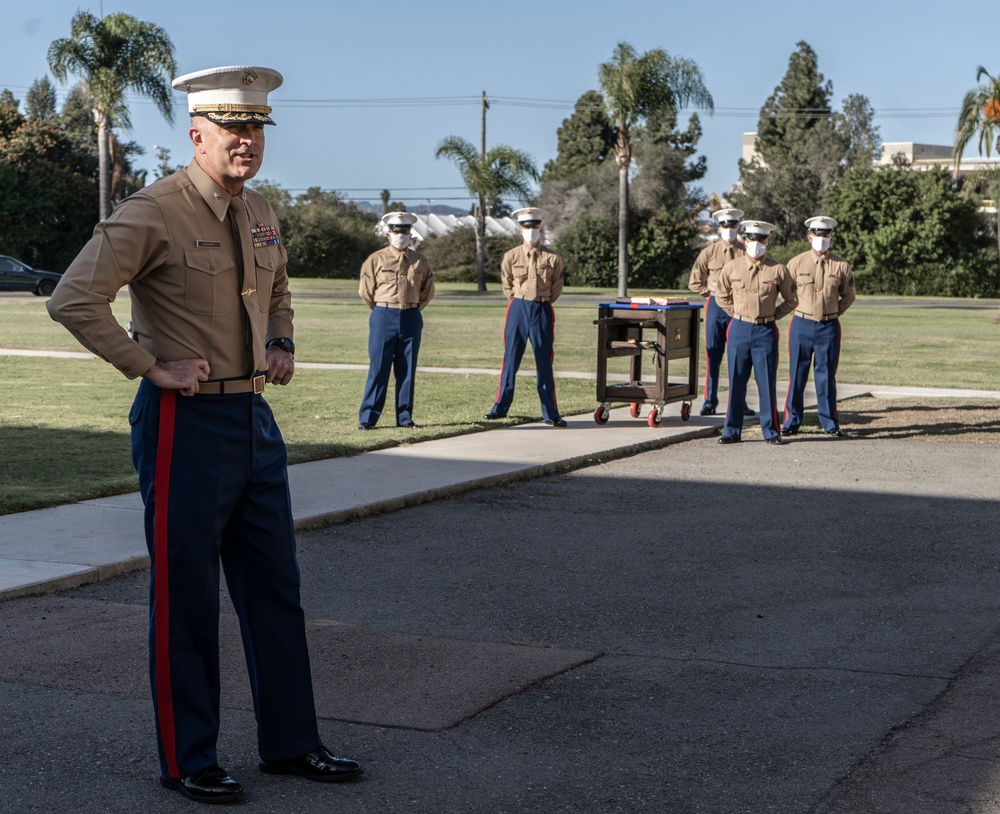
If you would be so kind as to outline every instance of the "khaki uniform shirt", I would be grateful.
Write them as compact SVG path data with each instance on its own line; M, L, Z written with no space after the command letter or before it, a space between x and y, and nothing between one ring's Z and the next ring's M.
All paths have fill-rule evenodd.
M760 261L755 262L745 254L723 265L718 279L716 295L718 304L732 317L751 322L781 319L796 307L797 297L794 279L787 267L765 255ZM779 294L783 302L777 304Z
M362 266L360 276L359 295L371 309L377 304L382 304L395 308L406 308L419 307L421 311L435 295L435 285L429 263L424 255L410 248L400 252L389 245L367 257Z
M843 314L856 298L853 272L847 261L828 251L821 256L810 250L792 258L787 265L795 278L799 300L794 315L817 321L824 321L836 318Z
M718 277L725 263L744 254L743 244L736 240L730 244L720 238L701 250L692 269L689 281L689 289L707 298L715 293Z
M523 243L504 254L501 264L501 281L504 293L508 299L517 298L540 302L555 302L561 294L564 283L564 268L560 256L554 251L542 245L532 247Z
M46 306L52 318L64 325L83 345L132 379L145 373L156 363L198 358L208 360L211 379L246 377L265 369L265 342L271 338L294 337L286 267L287 257L278 232L275 215L264 197L248 189L243 194L252 227L254 266L240 273L242 253L229 214L231 196L192 161L188 168L169 175L123 201L107 220L97 225L93 236L65 273ZM129 286L134 340L115 318L110 307L121 287Z

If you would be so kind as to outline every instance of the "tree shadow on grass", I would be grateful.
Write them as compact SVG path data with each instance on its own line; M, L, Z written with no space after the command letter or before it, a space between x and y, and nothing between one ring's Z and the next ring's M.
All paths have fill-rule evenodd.
M870 404L860 405L863 409L853 409L853 405L839 411L841 425L849 430L852 436L860 438L880 438L940 440L952 440L975 443L1000 443L1000 402L965 403L945 402L925 403L866 400Z

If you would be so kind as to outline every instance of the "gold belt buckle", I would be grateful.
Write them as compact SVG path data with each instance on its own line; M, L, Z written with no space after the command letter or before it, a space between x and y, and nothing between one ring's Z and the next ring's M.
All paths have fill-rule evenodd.
M261 394L264 392L266 379L265 375L257 375L252 378L253 388L253 394Z

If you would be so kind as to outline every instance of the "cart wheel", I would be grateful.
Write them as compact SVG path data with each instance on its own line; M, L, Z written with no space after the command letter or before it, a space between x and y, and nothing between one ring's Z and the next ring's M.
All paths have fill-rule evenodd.
M599 425L605 425L609 419L609 411L602 405L595 410L593 415L595 422Z
M688 421L690 417L691 411L691 404L688 402L684 402L681 407L680 416L683 421Z
M659 427L661 419L659 410L654 407L649 412L647 416L647 425L653 428Z
M630 414L632 418L638 418L640 414L639 408L639 404L636 402L632 402L630 405Z

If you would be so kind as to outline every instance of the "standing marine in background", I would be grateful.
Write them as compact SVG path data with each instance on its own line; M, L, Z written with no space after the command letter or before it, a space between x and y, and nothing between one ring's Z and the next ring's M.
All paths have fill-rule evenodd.
M418 219L414 214L403 212L392 212L383 216L382 221L386 226L389 245L369 256L361 267L359 294L370 309L368 346L370 366L359 414L359 430L373 430L381 415L386 401L390 372L395 376L395 422L398 427L416 428L413 418L415 376L423 326L422 311L434 296L435 286L431 269L426 257L412 248L412 227Z
M554 356L554 311L552 306L562 292L564 281L564 268L560 255L542 244L542 224L547 212L538 208L522 208L512 213L519 226L524 244L506 252L501 263L501 279L503 290L508 299L504 333L504 354L500 380L495 402L484 418L493 421L507 416L514 396L516 374L528 341L532 344L536 369L536 385L541 405L543 421L550 426L565 427L566 423L557 409L552 361Z
M812 249L791 259L787 265L796 280L798 303L789 326L789 386L785 404L785 419L781 435L796 435L803 420L805 387L808 381L810 367L814 366L818 417L824 433L836 437L845 436L839 425L837 407L836 376L841 346L841 328L839 319L856 299L853 271L847 261L829 251L836 220L826 216L818 216L805 220Z
M794 279L789 269L766 254L770 234L776 227L770 223L748 220L741 223L745 238L745 254L728 262L720 272L717 290L718 303L732 318L727 338L729 379L729 401L720 444L739 443L741 439L747 386L752 371L757 384L759 403L759 420L765 441L771 444L782 445L776 400L776 378L778 362L778 330L776 322L794 309L797 301Z
M706 298L705 322L706 374L704 388L704 402L700 411L701 416L715 415L719 401L718 393L721 365L726 349L726 337L731 318L719 305L714 294L720 272L724 265L744 253L744 247L739 238L739 224L744 215L742 209L726 208L712 213L712 217L718 224L719 239L701 250L695 261L689 280L689 289ZM755 412L744 404L744 416L754 416Z

